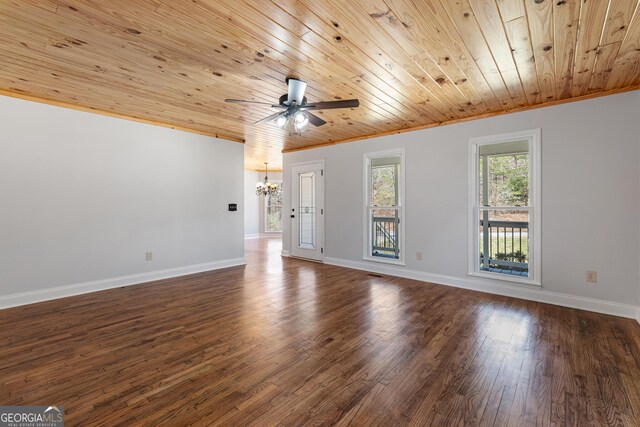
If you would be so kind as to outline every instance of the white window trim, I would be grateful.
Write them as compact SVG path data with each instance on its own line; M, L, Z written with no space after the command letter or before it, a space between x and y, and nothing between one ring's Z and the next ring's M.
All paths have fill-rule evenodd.
M541 129L534 129L496 135L474 138L470 138L469 142L468 211L469 216L468 225L468 275L473 276L542 287L541 276L541 203L540 199L541 191ZM515 276L508 276L500 273L480 272L479 267L479 256L476 257L476 251L479 247L479 239L476 226L479 222L478 213L478 180L476 179L478 146L514 141L527 140L529 144L530 154L529 173L532 178L532 184L529 189L530 193L530 208L524 210L529 210L529 232L533 237L532 247L529 248L530 277L526 278Z
M406 205L405 200L405 188L406 184L405 177L405 151L403 147L399 149L388 150L366 153L363 156L363 181L364 185L363 212L363 260L372 262L405 266L405 231L406 227L405 214ZM370 255L369 250L371 246L371 239L369 209L369 191L370 187L369 176L370 159L393 156L400 156L400 181L398 187L398 195L399 201L397 206L400 220L400 243L399 247L400 255L399 259L392 259L376 257Z

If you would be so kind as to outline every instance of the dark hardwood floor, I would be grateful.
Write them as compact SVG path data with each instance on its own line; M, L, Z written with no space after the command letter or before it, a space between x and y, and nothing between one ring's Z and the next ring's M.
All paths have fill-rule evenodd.
M640 325L632 320L396 278L374 276L363 272L281 257L279 240L247 240L248 265L0 311L0 405L64 404L67 425L292 425L466 425L481 426L574 425L640 425Z

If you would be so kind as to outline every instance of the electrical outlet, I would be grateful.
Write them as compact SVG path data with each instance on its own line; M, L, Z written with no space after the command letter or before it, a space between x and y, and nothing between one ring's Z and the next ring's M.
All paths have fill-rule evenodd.
M597 272L595 271L586 271L586 282L591 283L597 283Z
M422 252L416 252L416 260L422 260Z
M152 261L153 259L153 252L146 252L146 261Z

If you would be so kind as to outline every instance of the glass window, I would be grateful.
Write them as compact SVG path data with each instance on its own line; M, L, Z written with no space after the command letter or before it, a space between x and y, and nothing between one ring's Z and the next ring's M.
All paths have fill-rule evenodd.
M504 136L477 140L472 140L473 164L473 205L471 230L473 239L471 274L487 275L519 281L539 281L539 274L535 274L534 264L539 258L534 256L540 242L535 239L537 214L534 195L535 183L538 178L534 165L539 164L533 156L540 151L533 148L539 143L539 131L529 131L510 138Z
M367 184L366 218L368 226L366 238L365 259L382 260L389 262L400 262L402 257L403 229L404 224L402 220L403 213L401 192L402 188L402 164L403 157L402 153L377 155L373 153L366 156Z
M282 192L279 192L276 196L271 196L267 195L265 198L265 212L266 216L265 223L265 230L268 232L282 232Z

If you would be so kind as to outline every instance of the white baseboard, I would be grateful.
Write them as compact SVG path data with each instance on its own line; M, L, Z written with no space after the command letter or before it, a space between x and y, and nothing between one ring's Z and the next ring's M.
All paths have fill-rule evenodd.
M26 292L4 296L0 296L0 309L13 307L72 296L120 287L140 284L152 281L175 277L191 274L247 264L244 258L231 259L181 267L161 270L82 283L63 286L35 291Z
M462 278L451 276L427 273L394 266L347 260L329 257L325 257L324 262L327 264L422 281L489 293L563 306L623 317L635 319L640 323L640 307L632 305L558 293L545 290L537 286L523 285L513 285L499 284L495 282L478 278Z
M286 257L290 257L290 252L287 250L281 250L281 256Z
M252 239L259 238L260 236L260 234L245 234L244 237L246 239Z

